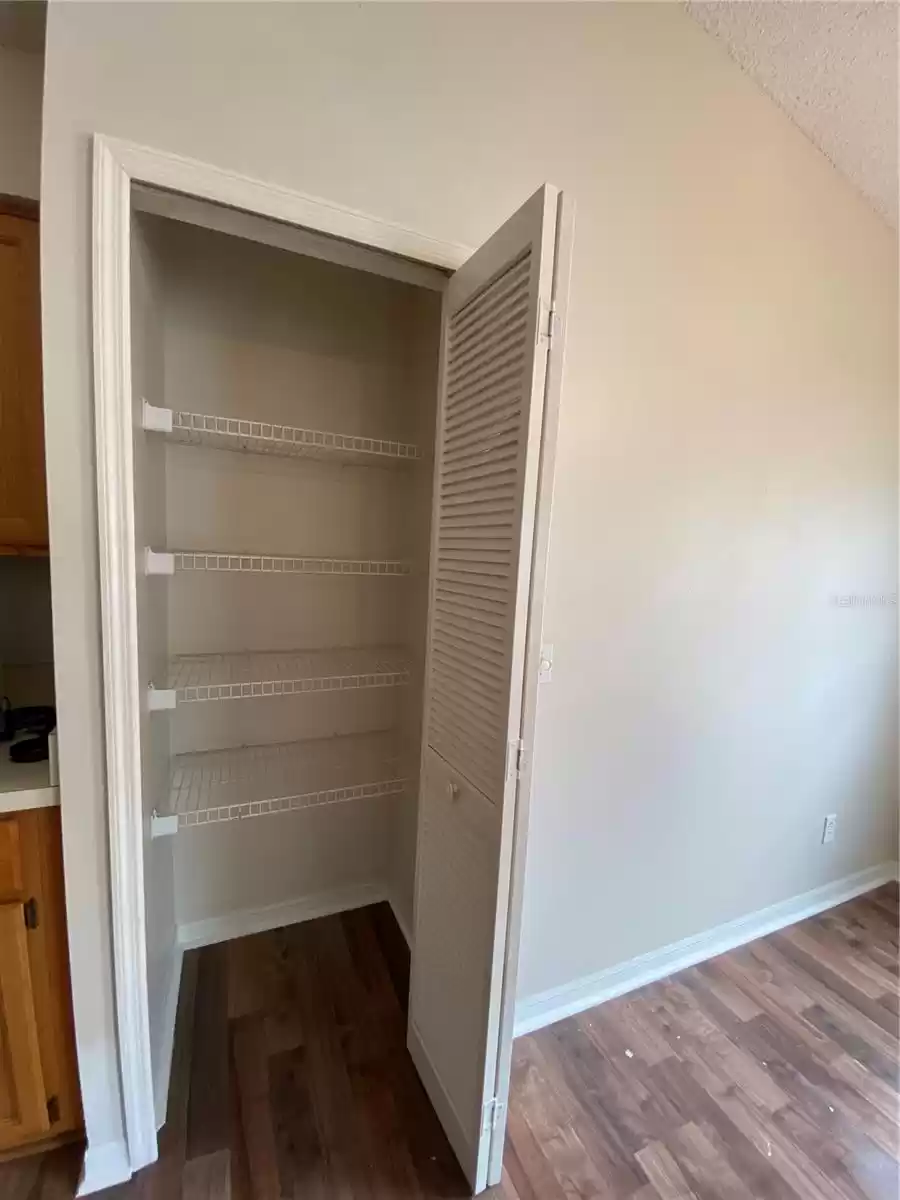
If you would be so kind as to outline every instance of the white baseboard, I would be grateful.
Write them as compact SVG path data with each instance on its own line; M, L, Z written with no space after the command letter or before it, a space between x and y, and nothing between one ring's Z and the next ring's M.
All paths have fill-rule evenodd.
M742 917L564 985L517 1001L514 1037L529 1033L639 988L838 905L898 877L898 863L884 863Z
M178 926L178 942L182 949L188 949L254 934L297 923L384 901L387 897L383 882L354 885L305 897L285 903L256 909L241 910L220 916L183 924Z
M154 1079L154 1105L157 1131L165 1124L174 1042L175 1029L184 949L177 941L174 947L170 975L166 995L159 1058Z
M89 1144L85 1151L81 1175L76 1194L80 1198L124 1182L131 1178L132 1174L125 1141L121 1140L93 1146Z

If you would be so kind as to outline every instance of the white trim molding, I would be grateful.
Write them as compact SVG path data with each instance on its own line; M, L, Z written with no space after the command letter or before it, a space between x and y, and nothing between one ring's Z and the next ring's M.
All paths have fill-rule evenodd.
M130 329L130 264L132 187L142 185L163 189L307 229L445 270L455 270L470 254L466 248L429 237L325 201L179 156L97 134L93 138L93 308L96 447L112 928L118 1046L129 1172L137 1170L157 1158L156 1119L148 1008L143 863L145 827L141 769L140 716L147 681L141 683L138 664L137 563L134 533L133 416ZM235 920L229 925L204 923L186 930L189 945L235 935ZM258 915L241 933L303 918L283 911L281 917ZM112 1163L118 1151L102 1147L93 1153L93 1162ZM99 1165L88 1172L88 1181L103 1174Z
M88 1145L85 1151L81 1174L76 1192L78 1197L86 1196L127 1181L132 1175L127 1147L125 1141L121 1140L101 1144L97 1146Z
M285 903L254 909L245 909L219 916L182 924L178 928L178 943L185 950L246 936L375 904L387 899L386 889L382 883L362 883L311 895Z
M331 202L178 155L153 149L116 138L95 135L95 143L101 142L131 182L145 184L304 228L453 272L470 257L471 250L455 243L448 243Z
M515 1036L527 1034L618 997L839 905L898 877L898 863L890 862L867 869L755 912L553 989L519 1000L516 1007Z
M141 694L139 679L134 516L131 390L130 298L130 178L104 139L96 138L94 148L94 376L98 507L113 946L120 1067L128 1158L134 1171L157 1158L147 987L143 863L142 779L140 746Z

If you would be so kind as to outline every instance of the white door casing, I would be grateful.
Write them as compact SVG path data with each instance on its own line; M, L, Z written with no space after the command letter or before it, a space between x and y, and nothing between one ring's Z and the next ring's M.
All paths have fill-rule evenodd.
M475 1193L500 1179L508 1086L530 775L525 760L533 729L563 336L562 310L568 285L572 221L559 193L545 184L451 279L445 296L441 357L415 905L408 1044L422 1079Z
M530 256L527 327L532 362L522 375L528 429L516 467L522 486L518 507L514 615L509 648L509 729L516 723L527 746L533 725L561 355L561 328L557 328L548 372L543 323L555 289L557 313L564 309L571 222L557 192L544 188L471 259L467 251L317 199L190 159L96 134L94 140L94 345L98 499L113 947L119 1053L129 1165L133 1171L156 1158L156 1129L150 1052L143 884L144 830L139 710L144 687L137 656L137 599L134 530L129 282L132 185L147 185L298 226L446 270L460 267L448 286L447 315L459 314L459 341L490 338L475 304L525 252ZM454 979L473 986L457 987L460 1031L470 1021L468 1072L456 1079L445 1071L439 1047L411 1005L410 1046L445 1126L477 1190L498 1177L505 1123L503 1108L492 1111L493 1136L480 1134L483 1099L505 1094L508 1082L530 762L527 758L518 783L481 754L451 762L465 746L447 725L441 747L450 760L425 748L422 804L430 819L420 824L416 916L438 980L445 977L446 960L434 954L431 895L468 864L458 858L468 836L471 847L471 945ZM423 894L422 850L433 858L440 841L430 835L443 815L433 802L434 793L444 794L451 783L465 821L449 821L447 855L438 857L435 887ZM413 1001L429 979L428 957L422 950L413 965ZM487 347L497 368L497 341L509 311L504 307ZM475 1119L460 1099L472 1077L479 1110ZM455 464L462 479L474 480L467 456ZM471 362L465 357L459 367L461 383L471 383ZM445 675L448 697L453 696L453 670ZM494 300L513 300L495 288ZM447 944L458 931L451 921ZM498 383L494 372L480 382Z
M143 185L267 218L444 270L458 267L470 257L467 248L439 241L325 201L174 154L95 133L93 191L93 313L99 553L104 671L104 704L110 868L110 887L117 1035L128 1165L133 1172L156 1159L157 1135L149 1028L146 920L144 900L144 852L150 834L145 822L141 754L141 700L149 681L141 678L138 648L138 557L135 536L133 437L134 423L130 326L130 250L133 185ZM76 1027L78 1056L92 1052L80 1044Z

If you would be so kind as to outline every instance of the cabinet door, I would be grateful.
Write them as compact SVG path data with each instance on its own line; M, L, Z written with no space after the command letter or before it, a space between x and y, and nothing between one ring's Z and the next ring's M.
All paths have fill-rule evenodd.
M25 892L23 896L34 899L36 906L36 923L27 935L34 1013L37 1026L45 1099L55 1100L50 1131L53 1136L78 1128L81 1123L80 1099L75 1055L67 940L60 816L59 808L47 808L19 814Z
M37 221L0 214L0 549L26 550L46 548L48 543L43 430L39 284L39 234Z
M545 186L450 279L445 299L431 570L426 698L420 799L408 1044L427 1091L475 1192L499 1181L508 1089L519 909L510 905L514 848L518 872L525 841L527 791L520 778L522 745L528 736L524 693L537 687L536 669L526 678L526 661L537 662L527 635L538 628L540 589L532 593L532 573L542 578L542 548L535 541L538 496L549 502L550 461L544 452L556 406L547 387L549 361L562 353L563 332L551 327L553 308L568 273L560 194Z
M50 1130L34 1009L23 905L12 902L0 905L0 1149L10 1147Z

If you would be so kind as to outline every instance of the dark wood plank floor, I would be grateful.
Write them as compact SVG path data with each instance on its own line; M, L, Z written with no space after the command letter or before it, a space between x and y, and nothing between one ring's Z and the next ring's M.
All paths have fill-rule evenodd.
M898 1184L898 893L894 884L820 916L516 1042L504 1179L491 1200L897 1200ZM388 908L379 906L190 953L185 959L167 1123L161 1137L159 1162L102 1200L452 1200L469 1194L404 1048L407 952ZM0 1200L68 1200L72 1193L72 1152L0 1166Z

